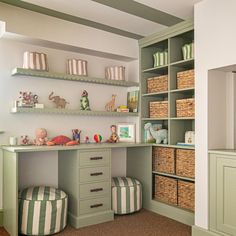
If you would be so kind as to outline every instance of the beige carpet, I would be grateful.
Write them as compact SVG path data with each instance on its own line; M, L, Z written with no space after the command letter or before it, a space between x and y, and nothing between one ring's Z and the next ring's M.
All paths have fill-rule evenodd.
M122 216L115 217L115 221L100 224L82 228L77 230L69 226L62 232L55 235L58 236L118 236L191 236L191 227L180 223L170 219L148 211L142 209L142 211L134 214ZM0 228L0 234L5 236L8 234L3 234L3 230L2 232Z

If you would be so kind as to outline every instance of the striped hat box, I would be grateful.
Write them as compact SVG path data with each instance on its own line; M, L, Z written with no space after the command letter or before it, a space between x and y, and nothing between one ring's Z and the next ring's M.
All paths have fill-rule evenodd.
M141 184L137 179L128 177L113 177L112 180L112 210L113 208L115 214L127 214L138 211L142 208L142 188Z
M19 200L18 198L19 206L19 233L27 235L50 235L59 232L65 228L67 220L67 208L68 198L64 191L50 187L39 186L41 187L33 187L27 188L19 192Z
M67 73L71 75L75 75L88 76L87 63L87 61L86 60L76 59L68 59L67 62Z
M36 52L32 52L26 51L23 55L23 68L28 69L37 70L48 71L48 67L47 56L45 53Z
M106 67L105 70L105 78L111 80L125 80L125 67L123 66L113 66L109 67Z

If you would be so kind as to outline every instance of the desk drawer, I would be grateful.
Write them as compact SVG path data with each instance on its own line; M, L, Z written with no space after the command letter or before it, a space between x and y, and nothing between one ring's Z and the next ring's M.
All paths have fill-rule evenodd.
M103 182L99 183L85 184L80 185L79 190L79 198L81 198L94 197L103 195L110 196L110 182Z
M104 165L109 164L110 160L110 150L95 150L97 151L92 150L94 151L79 152L79 160L80 166L89 166Z
M103 211L110 210L111 206L111 201L110 197L102 197L104 198L99 198L88 200L80 200L79 203L79 209L80 215L87 214L89 214Z
M79 179L80 183L85 182L99 181L108 180L110 179L110 167L95 167L91 168L87 168L79 169Z

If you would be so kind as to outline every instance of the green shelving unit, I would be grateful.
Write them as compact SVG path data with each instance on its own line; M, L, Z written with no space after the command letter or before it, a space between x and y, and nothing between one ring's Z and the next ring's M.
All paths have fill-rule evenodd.
M177 117L176 112L176 99L194 98L194 87L182 89L177 89L177 73L183 71L194 69L194 58L184 60L182 53L182 46L193 41L194 37L193 21L189 20L178 24L163 31L139 40L140 52L140 82L141 104L140 115L140 129L141 133L140 138L140 142L145 142L145 136L144 125L149 122L153 124L162 124L163 128L168 129L168 144L153 144L154 147L165 147L182 149L195 150L194 146L177 145L178 142L184 143L185 132L195 129L195 117ZM160 214L176 219L175 215L179 215L178 220L184 223L193 224L194 222L194 213L180 208L176 206L157 201L153 199L150 209L155 211ZM162 75L168 75L168 89L169 90L155 93L147 93L147 79L153 77L160 76ZM152 101L168 101L168 117L162 118L149 118L149 103ZM160 50L168 50L168 64L154 68L153 54ZM152 181L152 189L154 192L154 176L157 175L193 182L195 181L191 178L187 178L176 175L152 171L153 180Z

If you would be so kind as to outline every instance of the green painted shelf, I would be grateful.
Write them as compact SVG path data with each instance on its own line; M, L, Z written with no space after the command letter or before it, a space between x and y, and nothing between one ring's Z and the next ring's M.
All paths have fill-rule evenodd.
M138 113L124 112L116 112L98 111L90 111L66 109L50 108L38 109L40 108L21 108L17 107L19 108L13 108L11 109L11 113L31 113L50 114L57 114L70 115L89 116L114 116L123 117L134 116L138 116Z
M193 120L196 118L194 117L174 117L170 118L170 120Z
M71 81L82 82L98 84L101 84L114 86L133 87L139 86L139 83L126 81L120 80L109 80L104 78L86 77L87 76L70 75L61 73L51 72L33 70L21 68L14 68L12 72L12 76L25 76L36 77L54 79Z
M168 120L168 118L142 118L143 121L158 121L161 120L159 121L164 120Z
M151 173L164 176L169 177L177 178L180 179L194 182L195 180L196 179L181 176L173 174L166 173L155 171L154 171Z
M164 92L150 93L142 94L142 97L154 97L163 96L167 96L168 95L168 91L162 91Z
M163 66L148 68L141 71L144 73L153 73L162 72L160 73L164 72L167 72L168 70L168 63L167 65L163 65Z
M189 68L187 67L191 66L191 68L194 64L194 58L191 58L191 59L176 61L177 62L173 62L169 65L173 66L177 66Z
M164 147L176 148L183 149L188 149L195 150L195 146L189 146L181 145L177 145L163 144L155 144L154 142L153 146Z
M184 92L192 92L190 91L194 92L195 89L193 88L185 88L183 89L178 89L170 90L171 93L175 93Z

